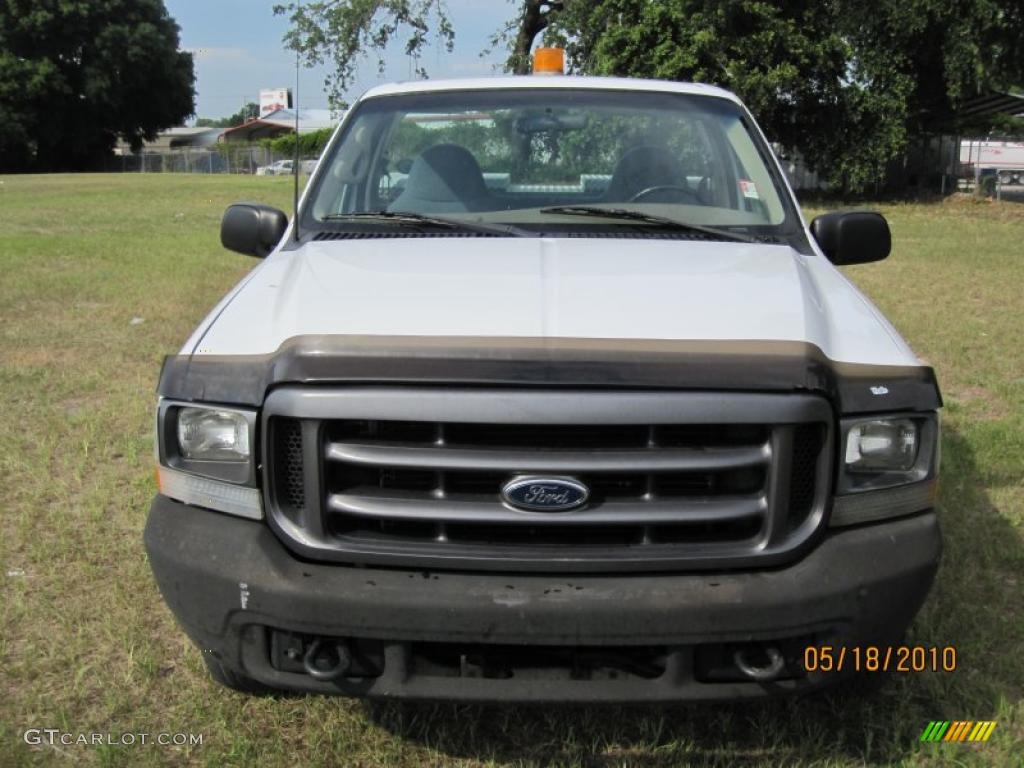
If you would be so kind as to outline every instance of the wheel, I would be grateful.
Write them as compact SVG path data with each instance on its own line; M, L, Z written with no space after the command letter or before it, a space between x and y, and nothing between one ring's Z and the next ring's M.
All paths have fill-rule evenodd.
M638 192L629 198L627 202L638 202L656 193L678 193L685 198L687 198L697 204L702 204L698 195L687 187L672 185L656 185L644 189Z
M233 690L249 694L264 694L271 693L272 689L261 683L243 674L223 665L215 658L204 656L204 661L211 677L220 684Z
M999 184L1008 185L1014 182L1014 177L1012 173L1008 171L1000 171L998 175Z

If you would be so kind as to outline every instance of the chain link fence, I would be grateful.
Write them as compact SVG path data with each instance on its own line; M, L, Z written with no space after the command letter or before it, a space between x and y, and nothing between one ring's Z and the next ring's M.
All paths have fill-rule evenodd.
M191 148L158 152L148 151L138 154L115 155L108 160L105 170L109 172L140 173L220 173L254 175L292 175L295 156L285 153L275 152L266 147L257 145L221 145L213 148ZM300 168L303 173L310 173L315 165L317 157L300 157Z

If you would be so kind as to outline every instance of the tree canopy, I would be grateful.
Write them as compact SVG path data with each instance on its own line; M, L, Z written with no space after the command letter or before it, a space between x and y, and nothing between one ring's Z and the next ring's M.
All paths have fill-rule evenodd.
M248 102L237 112L228 117L215 119L209 118L198 118L195 122L196 127L212 127L227 128L239 126L251 119L258 117L260 113L260 108L258 104L254 102Z
M831 170L847 170L837 153L856 146L857 172L869 172L889 158L893 146L905 138L898 121L889 120L895 106L893 95L883 90L863 92L847 79L850 48L837 24L837 4L804 0L782 3L723 0L711 3L677 0L660 3L600 1L587 4L573 3L558 19L556 36L565 40L573 68L587 73L696 81L720 85L741 95L771 140L802 153L813 166L826 157L832 161Z
M1006 91L1024 83L1024 2L1013 0L842 0L844 31L849 37L852 50L851 62L861 74L865 86L897 87L907 95L903 116L911 133L961 128L983 129L988 127L988 118L979 123L964 119L952 119L952 111L970 97L994 90Z
M858 189L873 183L912 140L932 133L987 129L993 118L971 122L957 117L957 108L970 97L1024 83L1024 2L1012 0L516 0L511 19L497 30L490 44L508 46L507 70L528 72L531 46L542 32L546 41L565 45L573 72L629 76L712 83L736 92L750 108L771 140L795 152L842 189ZM451 51L455 32L443 3L433 0L327 0L276 7L276 12L289 14L292 25L285 41L311 65L332 62L335 69L326 84L335 102L342 100L362 55L375 54L382 69L387 44L404 37L406 53L416 59L432 33Z
M274 14L288 14L291 26L285 37L286 46L299 53L306 66L311 67L331 61L334 66L324 81L332 106L345 107L344 94L352 83L358 62L365 55L376 54L379 71L385 68L384 52L390 42L405 35L404 47L406 54L413 59L417 76L426 77L427 73L418 58L432 30L447 51L453 50L454 30L442 0L314 0L310 2L279 4L274 6Z
M555 37L566 43L574 67L582 72L709 82L736 92L745 101L771 139L797 152L841 189L861 188L879 178L886 164L902 152L910 140L932 133L985 128L956 118L956 108L969 97L1024 81L1022 6L1013 0L830 0L773 0L664 0L658 3L623 0L571 2L557 18Z
M334 128L323 128L298 135L299 150L301 157L319 157L323 150L333 134ZM295 151L296 134L291 133L270 139L264 139L259 142L278 154L292 155Z
M0 170L86 170L100 166L120 137L137 149L161 129L179 124L194 111L194 78L192 54L179 51L179 29L160 0L6 0L0 3Z

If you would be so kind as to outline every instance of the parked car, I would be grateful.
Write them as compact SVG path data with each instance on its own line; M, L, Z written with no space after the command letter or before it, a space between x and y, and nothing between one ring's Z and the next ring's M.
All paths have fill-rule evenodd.
M294 161L289 159L276 161L266 166L261 166L256 169L256 175L292 175Z
M279 160L267 166L258 167L256 171L256 175L291 175L294 165L294 160ZM316 159L300 160L300 172L306 174L312 174L316 167L318 160Z
M370 697L475 701L663 701L749 698L811 690L844 680L854 669L807 668L806 649L890 647L899 643L932 584L941 551L936 499L940 396L935 375L836 266L883 260L891 249L884 217L864 210L823 214L808 225L760 129L735 94L706 85L627 79L525 76L383 85L360 97L326 150L294 220L270 206L239 202L225 211L220 238L227 248L264 259L209 315L161 372L157 410L158 493L149 512L144 541L160 591L218 681L244 691L279 689Z

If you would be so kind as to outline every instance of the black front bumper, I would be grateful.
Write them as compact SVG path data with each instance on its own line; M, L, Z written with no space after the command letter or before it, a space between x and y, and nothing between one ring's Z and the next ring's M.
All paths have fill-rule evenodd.
M829 533L805 558L786 567L746 572L555 576L551 575L419 571L345 566L300 561L287 551L267 525L195 508L157 495L144 534L150 562L164 598L197 646L230 668L275 688L376 697L478 701L664 701L732 699L811 689L838 679L834 673L801 674L771 683L700 680L696 661L706 651L719 652L733 644L771 641L856 646L897 643L924 600L934 578L942 543L935 513ZM421 650L442 647L446 649L511 647L548 653L553 649L660 647L666 649L664 671L655 677L624 674L588 680L558 669L491 676L475 667L444 671L421 661ZM310 637L363 638L379 643L384 658L380 676L321 682L271 663L271 630L284 630Z

